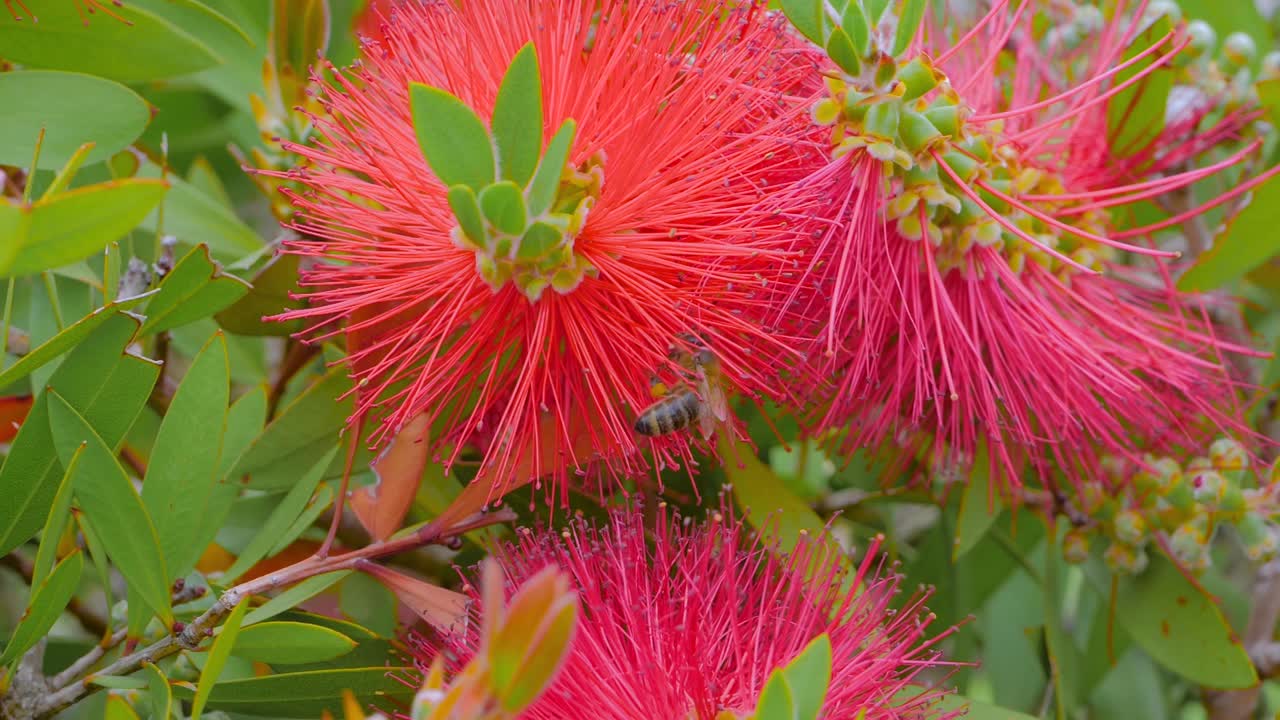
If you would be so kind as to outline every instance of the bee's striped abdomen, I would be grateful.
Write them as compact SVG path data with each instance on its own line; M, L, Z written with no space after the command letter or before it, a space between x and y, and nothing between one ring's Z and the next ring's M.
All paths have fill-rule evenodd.
M635 422L634 428L637 433L651 437L666 435L688 427L698 418L701 402L697 395L689 388L684 388L659 400L644 410Z

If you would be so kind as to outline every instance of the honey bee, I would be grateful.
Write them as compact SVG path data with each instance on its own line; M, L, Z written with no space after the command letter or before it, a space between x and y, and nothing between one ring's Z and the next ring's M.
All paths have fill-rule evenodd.
M672 345L669 356L685 370L685 381L670 391L655 379L651 384L651 393L659 399L641 412L634 425L635 432L648 437L664 436L687 428L697 419L704 440L710 438L717 425L728 421L728 405L721 379L719 360L698 337L683 333L679 339L696 350L692 351L678 345Z

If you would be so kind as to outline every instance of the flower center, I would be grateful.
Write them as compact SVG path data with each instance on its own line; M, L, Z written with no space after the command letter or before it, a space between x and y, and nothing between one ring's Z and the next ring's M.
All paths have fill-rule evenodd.
M962 101L945 74L921 56L901 63L882 53L875 62L865 64L857 77L838 72L826 76L828 95L813 107L814 122L831 127L832 157L870 157L882 163L887 196L886 214L904 238L930 241L940 269L965 266L968 253L976 247L996 249L1018 273L1029 260L1057 273L1083 269L1097 270L1113 249L1095 240L1105 229L1106 214L1093 210L1059 212L1066 204L1045 199L1065 192L1061 176L1027 164L1025 156L1000 133L1002 122L968 122L974 111Z
M475 253L477 271L495 293L511 282L532 302L536 302L548 287L563 295L573 291L587 275L595 276L596 268L575 249L575 241L600 194L604 178L604 156L603 152L595 154L579 167L567 163L551 205L534 216L530 211L533 204L513 195L528 194L510 183L498 183L484 189L478 197L481 212L465 223L455 204L459 222L451 232L455 245Z

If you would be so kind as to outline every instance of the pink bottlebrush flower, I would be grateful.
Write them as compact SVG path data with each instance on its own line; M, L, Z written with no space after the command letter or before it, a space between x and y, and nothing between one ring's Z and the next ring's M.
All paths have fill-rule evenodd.
M805 281L788 290L789 309L828 317L818 348L840 386L818 425L852 447L895 445L943 465L988 455L994 482L1010 492L1030 468L1050 485L1057 467L1073 482L1092 476L1103 453L1135 457L1134 437L1148 440L1152 451L1203 444L1216 430L1241 430L1225 354L1251 352L1219 338L1200 299L1176 291L1158 260L1174 255L1137 243L1249 191L1265 178L1244 181L1224 196L1161 221L1124 224L1134 205L1176 191L1249 158L1260 143L1246 143L1229 157L1193 170L1185 166L1215 145L1237 137L1254 116L1234 110L1208 123L1208 107L1184 107L1158 132L1142 132L1129 117L1116 129L1107 108L1141 97L1154 72L1170 73L1188 38L1180 27L1142 43L1147 2L1122 2L1106 20L1094 7L1000 1L973 26L925 21L893 57L885 49L892 38L874 32L858 69L827 64L813 119L821 128L810 176L778 196L777 207L808 230ZM1039 13L1067 12L1042 24ZM1074 39L1058 30L1076 22Z
M759 198L792 168L794 157L772 151L783 128L802 127L772 87L796 84L800 70L783 63L771 50L789 41L784 21L757 6L707 0L679 3L493 0L482 2L409 2L395 4L382 28L384 39L365 43L363 62L348 73L326 73L315 145L289 145L305 162L288 176L308 189L294 199L304 240L288 244L288 251L324 260L302 278L309 307L282 316L310 320L312 340L348 333L350 371L359 384L356 420L369 416L381 423L380 440L422 412L430 419L429 441L453 462L464 445L480 448L492 495L541 475L566 473L599 458L612 472L633 473L645 467L635 426L638 412L654 401L649 386L655 375L670 387L688 376L668 352L687 333L698 335L718 359L726 385L749 396L783 396L777 377L800 353L762 320L775 315L765 298L795 266L795 257ZM577 128L560 194L590 211L569 244L579 283L535 291L516 282L494 282L492 259L454 241L455 222L443 186L423 159L410 111L409 83L420 82L452 93L488 121L498 86L518 49L532 41L541 69L545 142L570 118ZM660 437L654 446L661 460L689 459L689 432Z
M577 520L562 532L526 530L497 553L512 589L548 566L558 566L570 576L581 603L577 635L556 680L521 717L530 720L711 720L724 711L740 716L750 715L771 672L793 660L815 637L827 633L833 649L832 675L822 718L936 718L945 715L935 705L942 692L925 688L921 672L947 666L933 647L945 635L925 637L931 617L923 608L924 594L917 595L895 610L899 578L886 572L875 542L851 574L836 550L823 540L805 539L787 557L766 546L737 520L717 513L705 524L690 524L663 507L659 509L653 547L648 544L640 512L618 511L607 525L597 528ZM459 668L477 651L481 633L475 629L445 638L444 651ZM420 666L427 669L441 648L421 638L414 639ZM480 594L471 586L472 597L482 606Z

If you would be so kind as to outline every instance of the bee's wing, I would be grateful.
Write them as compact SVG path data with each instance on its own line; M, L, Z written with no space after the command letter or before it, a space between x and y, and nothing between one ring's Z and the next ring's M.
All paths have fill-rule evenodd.
M699 382L702 399L699 409L699 418L700 426L704 439L709 439L717 425L727 422L729 418L728 403L721 383L714 377L708 377L707 369L703 368Z

